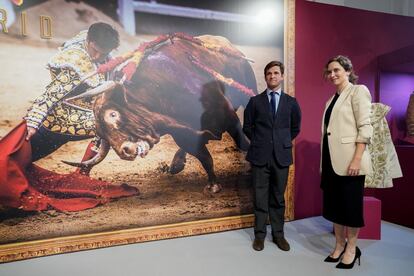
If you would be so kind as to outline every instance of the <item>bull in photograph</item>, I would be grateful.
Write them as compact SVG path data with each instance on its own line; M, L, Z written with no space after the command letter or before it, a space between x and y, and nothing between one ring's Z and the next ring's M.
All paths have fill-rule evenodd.
M240 150L246 151L250 143L242 131L241 123L235 111L241 106L245 106L251 96L257 94L255 75L246 57L225 39L220 37L204 36L200 40L219 46L216 50L186 39L174 39L155 48L142 59L133 74L125 81L120 83L115 80L109 81L94 89L75 98L100 95L96 98L93 109L96 122L96 133L102 140L99 155L87 163L78 163L77 166L92 166L103 160L111 146L120 158L126 160L134 160L137 156L144 157L160 141L160 137L169 133L179 148L174 157L169 168L169 173L176 174L183 170L185 166L187 153L192 155L200 161L208 176L208 182L204 191L215 193L221 191L221 185L217 182L212 157L206 145L210 140L221 140L223 132L228 132ZM218 49L229 49L232 55Z

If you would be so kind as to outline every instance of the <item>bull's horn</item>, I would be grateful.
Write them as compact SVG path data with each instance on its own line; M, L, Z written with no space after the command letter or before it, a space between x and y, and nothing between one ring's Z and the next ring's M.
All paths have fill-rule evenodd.
M96 165L105 159L109 151L110 147L109 143L105 140L101 138L101 143L99 149L97 153L93 158L83 162L74 162L62 160L63 163L76 167L83 168L90 168Z
M117 85L115 81L106 81L100 85L99 86L89 90L84 93L81 94L70 98L67 98L66 101L68 101L82 98L95 96L105 92L112 89Z

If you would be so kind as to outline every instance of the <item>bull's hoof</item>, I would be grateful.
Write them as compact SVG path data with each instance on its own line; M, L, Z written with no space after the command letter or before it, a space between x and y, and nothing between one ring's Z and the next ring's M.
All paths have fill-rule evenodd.
M207 184L204 188L204 193L210 194L214 194L220 192L222 190L222 186L220 184L216 183L211 183Z
M169 173L173 174L177 174L183 170L185 166L185 163L183 162L179 163L172 163L169 170Z
M186 160L185 156L184 158L177 157L177 155L176 155L171 163L169 171L169 173L174 174L176 174L182 171L185 167Z

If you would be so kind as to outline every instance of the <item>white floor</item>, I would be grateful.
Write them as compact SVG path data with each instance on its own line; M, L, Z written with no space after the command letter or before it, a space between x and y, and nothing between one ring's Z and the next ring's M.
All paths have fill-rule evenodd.
M282 252L272 243L269 234L262 252L255 252L251 247L253 232L252 228L198 236L128 245L59 255L3 264L0 265L0 276L39 275L43 276L86 275L90 276L95 275L103 276L110 275L177 275L181 276L210 275L262 275L303 275L310 276L341 275L410 276L414 275L414 229L407 228L382 221L382 237L381 241L371 240L359 240L359 246L362 252L361 266L356 266L351 271L335 269L335 264L324 263L323 259L327 256L334 242L334 238L331 233L332 225L321 217L315 217L286 223L286 236L291 245L291 252Z

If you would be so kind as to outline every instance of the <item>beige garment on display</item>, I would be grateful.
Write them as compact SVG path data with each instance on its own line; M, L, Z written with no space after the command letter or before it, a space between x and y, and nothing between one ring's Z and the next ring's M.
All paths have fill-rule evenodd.
M371 153L372 169L372 173L366 175L365 182L365 188L386 188L393 187L392 179L402 177L402 173L397 154L391 138L390 131L385 116L390 111L390 107L381 103L372 103L371 119L371 123L373 127L373 133L370 144L368 146L369 152Z

